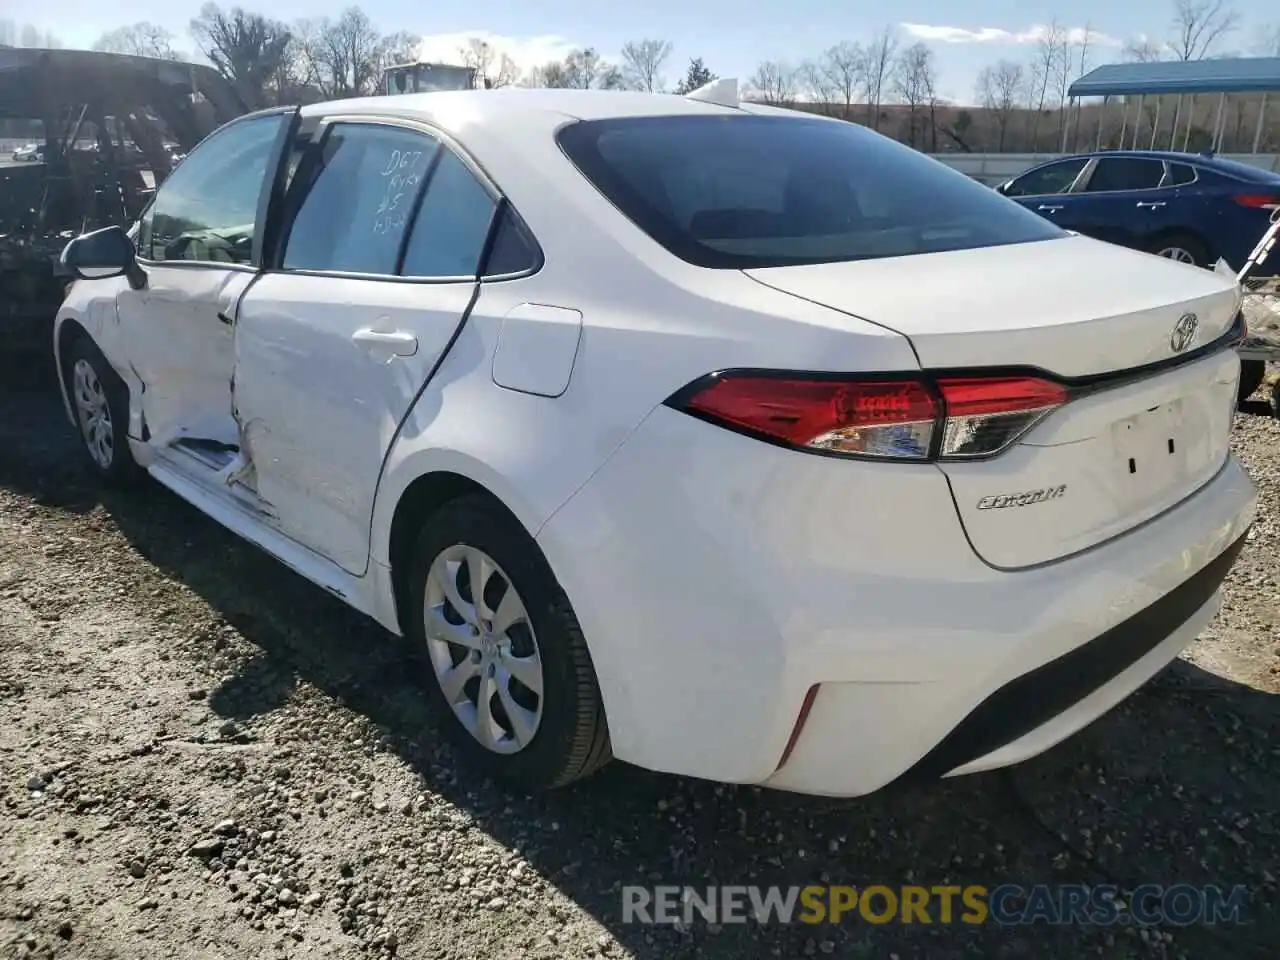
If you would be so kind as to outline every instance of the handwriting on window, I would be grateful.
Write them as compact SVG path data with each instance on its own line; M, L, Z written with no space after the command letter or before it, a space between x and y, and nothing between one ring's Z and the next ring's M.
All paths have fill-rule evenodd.
M393 149L380 170L380 177L383 182L382 197L376 210L373 231L375 235L393 233L404 229L420 182L431 154L427 151Z

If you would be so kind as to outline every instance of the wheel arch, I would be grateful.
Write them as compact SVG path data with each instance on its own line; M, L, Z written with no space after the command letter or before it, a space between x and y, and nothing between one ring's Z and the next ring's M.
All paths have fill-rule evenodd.
M1149 252L1155 253L1161 245L1176 239L1183 239L1191 241L1202 249L1211 265L1216 254L1214 247L1202 234L1193 229L1181 226L1170 226L1157 231L1149 235L1145 241L1145 245Z
M81 338L94 342L92 336L75 315L61 315L56 318L53 340L56 373L59 385L59 391L67 418L74 426L75 418L66 368L66 357L72 343Z
M513 518L534 539L545 520L517 490L491 469L457 451L424 451L422 455L400 464L384 478L384 490L375 509L371 545L371 559L389 569L390 598L399 629L403 632L407 591L405 577L418 532L429 517L450 501L469 495L483 496ZM554 565L548 556L547 561L554 571Z

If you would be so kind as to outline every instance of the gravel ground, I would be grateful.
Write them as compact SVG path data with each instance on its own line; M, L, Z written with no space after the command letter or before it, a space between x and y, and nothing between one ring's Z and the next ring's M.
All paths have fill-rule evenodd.
M1280 597L1275 553L1280 531L1280 422L1247 413L1236 420L1236 445L1262 489L1262 516L1228 583L1225 613L1186 656L1125 704L1069 742L1018 769L848 802L826 802L652 774L618 764L573 789L533 799L465 778L423 722L424 706L394 640L156 486L126 495L101 493L81 471L44 364L37 359L0 373L0 957L407 957L411 958L760 957L1138 957L1271 957L1280 935L1276 783L1280 768ZM695 925L691 930L623 925L618 887L635 883L822 883L1208 883L1251 888L1250 922L1242 926L1162 928L872 926L858 920L835 928Z

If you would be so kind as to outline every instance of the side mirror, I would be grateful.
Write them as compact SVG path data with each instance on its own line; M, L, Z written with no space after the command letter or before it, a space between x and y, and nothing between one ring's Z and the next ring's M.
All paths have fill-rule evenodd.
M134 245L120 226L110 226L81 236L71 241L64 249L60 258L62 266L74 277L88 280L127 276L132 286L137 286L140 279L145 284L145 275L137 263Z
M995 190L1002 195L1007 195L1012 182L1013 181L1005 181L995 186Z

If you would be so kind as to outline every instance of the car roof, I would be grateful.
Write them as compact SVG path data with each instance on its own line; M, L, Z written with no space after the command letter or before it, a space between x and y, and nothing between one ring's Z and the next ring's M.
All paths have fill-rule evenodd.
M1225 157L1208 154L1199 154L1177 151L1147 150L1100 150L1060 156L1038 163L1033 169L1063 160L1086 160L1096 158L1127 158L1148 159L1183 163L1218 172L1234 179L1269 183L1280 181L1280 174L1263 168Z
M1240 166L1239 162L1212 154L1157 150L1100 150L1070 155L1062 159L1119 157L1130 158L1151 159L1185 163L1209 167L1222 166L1234 169ZM1248 167L1264 174L1269 172L1262 168Z
M495 90L448 91L369 97L313 104L302 108L303 117L340 113L420 117L438 122L449 116L465 117L467 124L497 123L518 119L526 126L530 122L553 129L567 121L646 116L741 114L743 110L693 100L680 95L604 90L503 88Z

